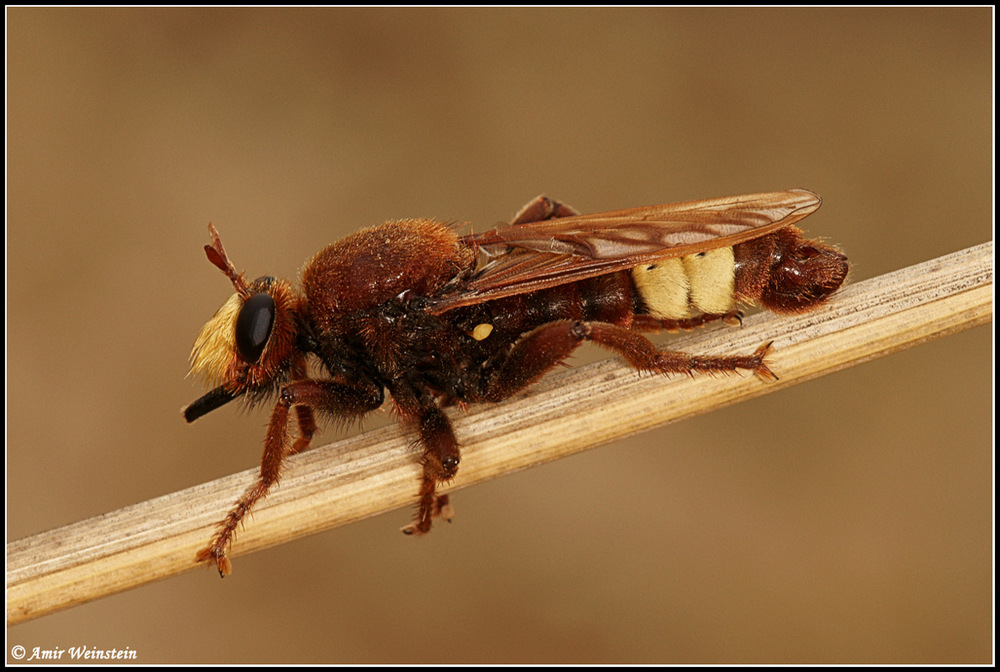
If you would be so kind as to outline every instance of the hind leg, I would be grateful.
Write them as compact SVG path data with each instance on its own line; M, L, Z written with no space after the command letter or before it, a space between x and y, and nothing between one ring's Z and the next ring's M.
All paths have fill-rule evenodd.
M660 373L681 373L691 375L698 373L726 373L741 370L750 371L765 380L778 380L763 360L771 348L770 342L761 346L751 356L705 356L691 355L681 352L661 350L641 334L622 327L605 323L588 323L589 331L587 338L622 355L628 363L638 370Z
M662 350L641 334L628 328L604 322L592 322L565 320L546 324L534 330L518 341L504 360L496 367L496 371L481 394L481 401L499 401L525 388L567 357L584 341L592 341L619 354L637 370L667 374L724 373L747 370L766 380L777 380L764 361L771 343L762 346L751 356L697 356L681 352Z

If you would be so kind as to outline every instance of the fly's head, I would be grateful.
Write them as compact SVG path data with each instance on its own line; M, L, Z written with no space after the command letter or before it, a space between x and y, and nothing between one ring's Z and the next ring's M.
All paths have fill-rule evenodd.
M248 283L242 274L237 272L227 256L217 232L210 223L211 244L204 246L208 259L230 279L236 291L204 326L196 339L192 350L190 375L201 375L214 389L182 410L189 423L236 398L242 397L252 402L266 397L287 378L290 370L304 367L303 355L298 351L297 342L299 300L288 282L265 275Z

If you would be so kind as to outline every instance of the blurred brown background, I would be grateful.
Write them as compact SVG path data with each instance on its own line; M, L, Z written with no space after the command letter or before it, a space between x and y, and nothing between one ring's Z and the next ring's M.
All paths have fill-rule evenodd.
M316 250L350 231L391 218L426 215L492 226L543 190L587 212L801 186L820 192L826 201L804 228L839 243L852 258L854 282L992 239L991 8L964 9L794 10L671 9L479 10L8 10L7 409L7 539L24 537L257 465L267 413L227 408L189 427L177 410L202 392L199 382L184 379L192 339L231 289L202 252L209 220L218 227L238 268L291 277ZM403 510L238 559L231 580L196 571L8 629L8 645L136 649L141 662L986 662L992 656L991 328L982 327L756 400L457 493L457 521L416 542L398 532L411 513ZM343 436L327 427L320 443Z

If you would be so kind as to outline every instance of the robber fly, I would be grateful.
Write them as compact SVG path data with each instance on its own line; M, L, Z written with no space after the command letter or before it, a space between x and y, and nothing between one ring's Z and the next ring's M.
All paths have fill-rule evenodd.
M749 371L764 379L775 378L764 360L771 344L764 344L751 355L711 357L659 350L641 332L694 328L716 320L738 324L740 304L758 304L777 313L796 313L818 306L840 287L848 271L847 259L837 248L805 238L794 224L819 208L822 199L808 190L792 190L583 215L563 203L541 196L526 205L507 226L460 237L452 226L428 219L398 220L359 231L321 250L301 269L299 286L266 275L251 281L236 270L211 224L207 258L229 278L236 291L199 333L191 355L191 372L203 375L215 388L182 410L188 423L241 396L251 404L278 395L267 430L259 477L234 506L198 560L215 563L222 576L232 571L227 552L243 518L277 481L284 458L308 447L316 429L316 413L339 419L358 418L380 407L389 392L400 421L419 435L423 468L416 519L403 530L410 534L426 534L437 516L450 519L449 499L435 490L456 475L460 460L459 445L444 408L450 405L499 401L517 393L564 360L585 340L618 352L634 369L666 374ZM306 366L310 357L324 369L323 377L309 377ZM291 414L299 429L294 441L287 436Z

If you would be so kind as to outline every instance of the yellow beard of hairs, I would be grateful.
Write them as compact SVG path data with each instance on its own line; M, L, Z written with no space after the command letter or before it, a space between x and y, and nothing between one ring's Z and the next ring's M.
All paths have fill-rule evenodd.
M700 313L722 314L732 310L734 303L734 256L731 246L676 258L665 259L653 264L639 266L632 269L632 278L650 314L656 318L674 320L688 318Z
M203 375L210 384L217 385L225 381L228 368L236 352L235 335L235 323L243 302L238 294L233 294L220 308L203 328L196 339L190 358L191 364L189 375Z

